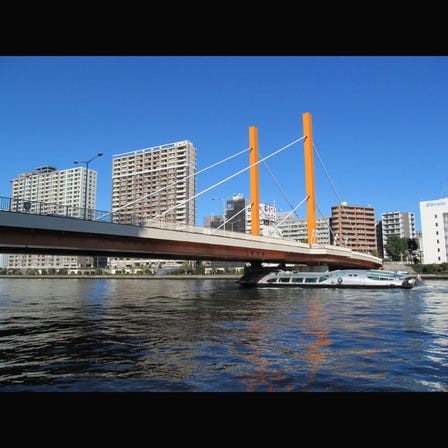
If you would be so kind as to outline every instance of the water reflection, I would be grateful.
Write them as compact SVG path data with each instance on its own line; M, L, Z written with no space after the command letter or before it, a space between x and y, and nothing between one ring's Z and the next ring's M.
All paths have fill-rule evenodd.
M278 384L286 380L286 373L278 367L278 360L275 358L270 360L267 354L265 344L262 342L266 336L267 331L263 324L259 322L250 322L247 327L247 331L250 335L251 344L249 352L243 355L245 362L248 362L251 366L252 371L248 373L246 377L241 379L246 388L246 392L252 392L259 391L270 392L277 391ZM290 384L285 386L284 391L289 391L295 387Z
M433 391L448 390L448 323L447 284L431 283L407 291L339 291L244 289L227 280L88 280L0 279L0 390L135 391Z
M310 366L310 372L307 381L303 384L302 389L305 390L311 385L321 365L324 365L326 360L326 352L323 348L331 346L331 341L328 336L329 332L328 325L328 316L325 308L316 296L310 298L308 312L308 320L307 318L308 327L303 330L304 334L311 337L310 341L304 343L305 350L304 359Z

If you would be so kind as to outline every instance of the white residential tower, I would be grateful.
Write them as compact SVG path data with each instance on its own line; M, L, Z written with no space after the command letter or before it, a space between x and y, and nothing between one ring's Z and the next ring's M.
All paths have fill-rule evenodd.
M88 217L92 218L96 207L97 172L85 167L77 167L64 170L59 170L51 166L37 167L34 171L19 174L17 178L12 180L11 210L19 212L58 215L83 218L85 211ZM65 269L69 270L93 266L93 257L59 256L36 254L16 254L8 256L8 268L24 270L29 269L47 270L52 269Z
M420 207L421 225L423 244L423 263L428 264L435 263L440 264L448 261L448 198L425 201L420 201Z

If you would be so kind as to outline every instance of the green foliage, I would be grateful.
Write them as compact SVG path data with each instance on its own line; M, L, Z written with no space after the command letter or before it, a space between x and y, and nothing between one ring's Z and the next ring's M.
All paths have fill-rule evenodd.
M415 271L416 272L420 274L447 274L448 272L448 263L442 263L440 264L416 264L412 266Z
M429 264L422 266L422 273L427 274L434 274L438 269L439 268L434 265Z
M405 259L408 252L408 238L403 238L396 235L391 235L388 239L385 249L393 261L402 261Z
M205 266L203 265L198 265L200 266L196 266L195 270L195 274L199 274L204 275L205 273Z

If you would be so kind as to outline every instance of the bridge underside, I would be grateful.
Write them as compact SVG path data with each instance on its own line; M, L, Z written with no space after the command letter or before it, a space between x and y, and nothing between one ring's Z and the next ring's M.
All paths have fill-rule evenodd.
M348 268L378 268L380 264L371 260L354 259L325 252L321 254L291 252L287 250L261 249L232 245L203 243L195 241L183 241L166 239L81 232L75 232L62 230L0 226L0 253L35 254L93 256L122 257L139 258L201 260L205 261L218 260L260 263L281 263L304 264L311 266L326 265L331 269Z

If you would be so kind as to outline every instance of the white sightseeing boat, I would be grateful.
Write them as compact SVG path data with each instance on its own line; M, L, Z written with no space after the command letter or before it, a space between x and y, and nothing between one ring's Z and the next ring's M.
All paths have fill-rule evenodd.
M267 273L254 272L248 271L237 282L242 286L271 287L289 287L312 288L380 288L384 289L391 288L400 288L409 289L415 286L417 280L417 276L406 273L380 270L354 269L346 269L322 272L311 272L275 271Z

